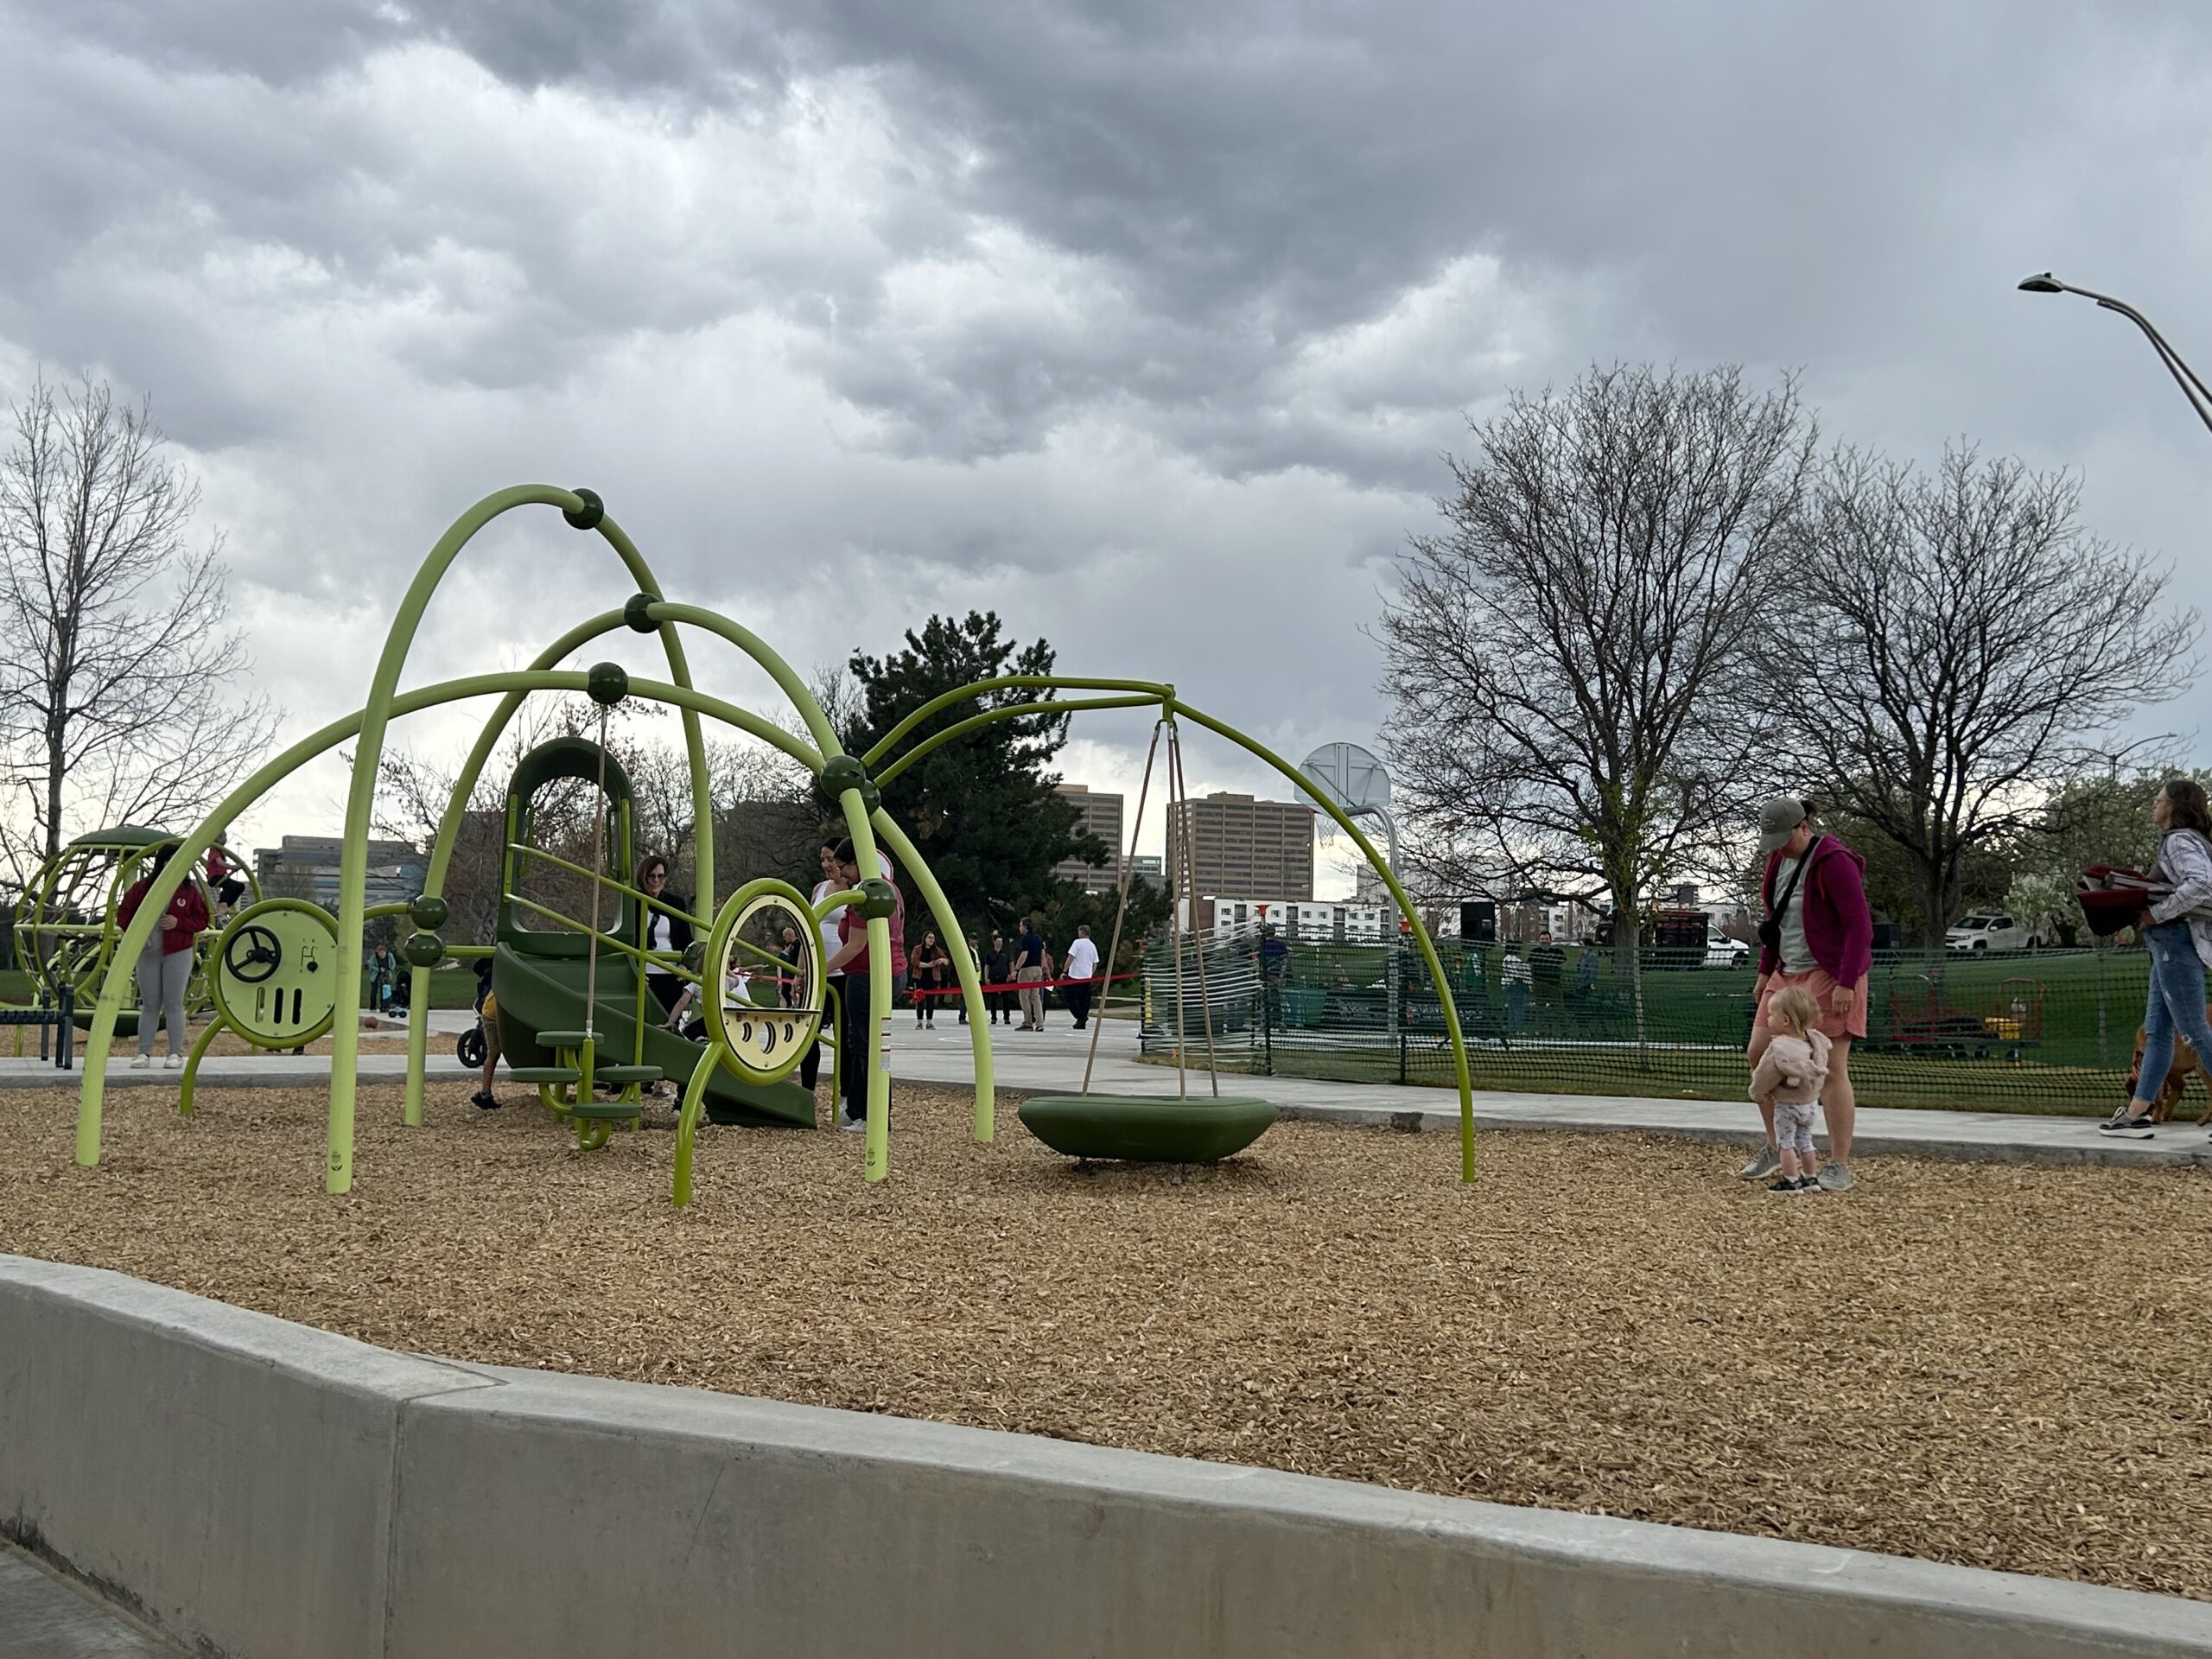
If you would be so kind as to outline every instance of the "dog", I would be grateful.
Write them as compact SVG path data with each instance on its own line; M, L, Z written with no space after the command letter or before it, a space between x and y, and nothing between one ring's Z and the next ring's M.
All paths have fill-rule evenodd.
M2164 1123L2171 1119L2183 1099L2186 1079L2195 1074L2212 1095L2212 1077L2208 1077L2202 1060L2191 1046L2177 1034L2174 1039L2173 1058L2166 1077L2149 1116L2153 1122ZM2135 1086L2139 1078L2148 1033L2139 1027L2135 1039L2133 1067L2126 1081L2129 1097L2133 1099ZM2200 1128L2212 1122L2212 1104L2209 1104L2205 1114L2197 1120Z

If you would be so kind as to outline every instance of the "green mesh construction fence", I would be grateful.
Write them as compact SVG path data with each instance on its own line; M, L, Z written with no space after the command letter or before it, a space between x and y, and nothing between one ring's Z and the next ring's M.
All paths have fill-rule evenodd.
M1849 1067L1860 1104L2104 1116L2124 1095L2146 995L2148 957L2140 949L1958 955L1932 964L1924 952L1877 957L1870 983L1869 1036L1853 1047ZM1743 1099L1754 973L1750 966L1698 966L1650 950L1633 977L1612 951L1567 946L1549 956L1522 947L1528 983L1507 983L1503 948L1440 941L1478 1090ZM1217 1063L1224 1071L1450 1086L1453 1072L1436 992L1420 954L1408 944L1319 944L1249 938L1205 944L1205 1002L1198 1000L1198 946L1181 942L1183 1011L1191 1059L1202 1059L1209 1015ZM1163 943L1147 952L1141 1042L1147 1055L1172 1058L1176 1033L1175 953ZM2210 1105L2191 1085L2191 1117Z

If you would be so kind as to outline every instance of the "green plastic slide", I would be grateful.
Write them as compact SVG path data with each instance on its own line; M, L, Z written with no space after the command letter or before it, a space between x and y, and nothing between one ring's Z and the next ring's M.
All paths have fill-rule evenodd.
M1077 1158L1205 1164L1232 1155L1254 1143L1276 1120L1276 1107L1262 1099L1234 1096L1179 1098L1095 1096L1036 1096L1021 1103L1017 1112L1026 1128L1053 1150Z
M493 982L503 1057L512 1066L552 1065L556 1057L536 1040L536 1032L577 1030L583 1027L587 962L579 957L528 957L504 942L494 953ZM816 1116L814 1096L792 1081L765 1085L748 1083L723 1068L708 1085L704 1109L709 1122L726 1124L812 1128ZM611 950L598 958L596 988L597 1055L609 1064L627 1064L634 1050L636 980L631 960ZM647 991L644 1058L681 1090L707 1052L706 1047L660 1027L666 1013Z

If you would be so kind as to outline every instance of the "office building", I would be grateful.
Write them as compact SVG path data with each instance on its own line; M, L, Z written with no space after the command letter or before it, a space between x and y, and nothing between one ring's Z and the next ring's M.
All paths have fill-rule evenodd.
M1303 903L1313 900L1315 870L1313 810L1302 804L1256 799L1249 794L1215 792L1199 799L1170 804L1167 827L1172 856L1186 831L1191 838L1194 891L1199 894L1279 894L1285 901Z
M305 898L334 912L338 907L343 842L340 837L285 836L277 848L255 850L255 873L264 895ZM429 860L410 842L374 839L368 843L365 903L371 906L407 901L421 893Z
M1089 892L1109 892L1118 884L1120 861L1127 851L1124 838L1124 797L1119 793L1093 791L1084 785L1063 783L1056 785L1056 792L1082 815L1076 830L1095 835L1104 849L1104 862L1095 867L1078 856L1063 860L1052 868L1054 880L1073 881Z

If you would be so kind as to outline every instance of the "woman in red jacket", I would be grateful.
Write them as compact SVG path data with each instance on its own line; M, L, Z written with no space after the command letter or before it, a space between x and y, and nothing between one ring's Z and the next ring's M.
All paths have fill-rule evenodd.
M139 994L138 1056L131 1064L134 1070L151 1066L156 1012L167 1023L168 1050L166 1066L174 1070L183 1065L186 990L194 959L193 947L198 933L209 925L208 906L197 884L187 877L172 897L135 964ZM129 887L117 912L120 925L129 926L155 877L170 863L176 847L163 845L155 855L152 870Z
M1793 798L1768 801L1761 811L1761 845L1767 856L1762 889L1766 912L1755 995L1758 1004L1746 1058L1755 1069L1769 1039L1768 1000L1785 988L1798 986L1812 995L1820 1011L1820 1028L1831 1040L1828 1075L1819 1097L1829 1141L1829 1160L1819 1173L1820 1187L1834 1192L1854 1185L1849 1165L1856 1097L1847 1070L1851 1042L1867 1035L1867 982L1872 963L1872 921L1862 880L1863 857L1818 829L1815 803ZM1764 1108L1768 1142L1741 1173L1745 1179L1761 1179L1780 1167L1770 1109Z

